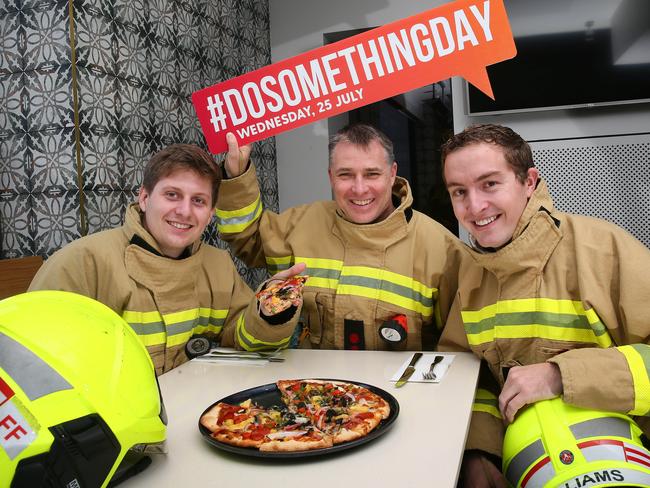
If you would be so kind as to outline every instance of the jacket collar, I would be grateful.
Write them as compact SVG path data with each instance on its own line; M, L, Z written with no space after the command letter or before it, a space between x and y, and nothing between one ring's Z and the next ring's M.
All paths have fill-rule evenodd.
M162 315L178 311L178 303L197 303L196 277L198 276L206 247L200 245L200 241L193 244L191 255L184 259L174 259L163 256L155 240L144 228L141 223L141 213L137 204L133 204L127 208L123 229L129 243L125 250L124 258L127 271L130 277L136 282L148 289L152 294L158 310ZM132 243L133 236L139 236L141 243Z
M125 221L123 226L127 239L130 243L138 245L149 252L161 257L165 257L161 251L157 242L151 234L146 230L142 224L143 214L139 207L138 203L133 203L126 208ZM191 249L187 249L182 253L181 258L185 258L195 254L199 249L201 245L200 240L192 244Z
M544 210L547 213L553 213L554 209L553 202L547 187L545 181L540 179L535 190L531 196L513 233L513 241L518 238L529 224L533 218L540 210Z
M501 278L506 278L516 272L524 270L541 270L545 264L562 237L559 220L553 214L553 203L545 182L541 181L531 196L514 232L512 241L494 252L488 252L472 249L472 255L475 261Z
M345 219L337 209L333 229L333 233L348 245L359 246L376 249L378 244L387 247L406 236L408 223L412 215L411 207L413 200L409 184L404 178L396 177L392 190L393 199L399 202L397 208L385 219L379 222L371 224L355 224Z

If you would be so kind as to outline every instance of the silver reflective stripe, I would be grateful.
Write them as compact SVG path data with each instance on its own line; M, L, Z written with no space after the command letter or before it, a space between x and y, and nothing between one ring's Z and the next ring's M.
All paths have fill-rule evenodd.
M582 453L588 462L592 462L604 460L614 461L616 460L626 462L626 457L622 442L617 442L615 443L601 443L589 445L579 445Z
M583 442L578 445L587 461L616 460L623 462L633 462L641 465L650 470L650 452L641 446L624 442L617 440L605 439Z
M527 469L533 466L533 463L546 454L541 440L537 440L519 452L511 461L505 473L508 480L513 486L518 486L519 481Z
M552 463L548 457L546 457L533 467L538 469L531 475L530 472L525 476L531 476L526 481L526 483L521 483L521 488L545 488L549 486L548 484L555 475L556 473ZM541 467L537 467L542 463L544 463Z
M630 423L620 418L614 417L602 417L571 425L570 429L576 439L579 440L591 437L621 437L631 439L631 428Z
M6 335L0 332L0 367L17 383L28 398L32 401L53 392L74 388L64 378L30 350Z

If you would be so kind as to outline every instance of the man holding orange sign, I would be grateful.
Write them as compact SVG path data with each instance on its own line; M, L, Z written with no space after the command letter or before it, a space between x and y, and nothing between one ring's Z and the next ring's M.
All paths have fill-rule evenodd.
M228 135L229 150L224 166L229 179L223 181L217 204L217 223L220 234L249 266L265 266L273 273L299 263L306 263L305 274L309 276L303 292L303 314L295 345L314 348L419 350L432 348L445 321L457 286L458 267L465 254L457 238L435 221L411 208L412 198L408 182L397 176L397 164L394 160L392 143L383 133L368 125L360 124L343 128L330 141L329 174L334 200L302 205L278 214L261 208L260 193L253 165L248 166L249 146L239 147L233 134Z

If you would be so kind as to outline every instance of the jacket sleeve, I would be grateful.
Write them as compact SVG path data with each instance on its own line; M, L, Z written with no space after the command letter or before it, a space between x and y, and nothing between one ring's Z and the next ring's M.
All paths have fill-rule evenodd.
M500 389L485 362L482 361L479 375L479 379L472 408L472 412L465 450L480 450L501 457L504 432L503 422L498 407L498 397ZM438 345L438 351L471 352L460 314L459 305L460 301L457 297L453 302L449 316Z
M259 310L259 303L255 295L241 278L234 265L229 265L233 286L230 305L221 338L221 344L239 349L252 351L265 350L273 350L287 347L297 324L300 313L299 307L287 321L276 325L272 325L264 319Z
M564 389L563 397L566 402L579 406L645 416L650 415L650 316L648 307L650 303L650 251L641 243L619 229L615 229L608 238L601 238L601 247L607 251L595 262L593 255L584 256L577 253L580 284L581 288L590 290L588 300L582 300L596 334L608 332L612 342L611 347L605 349L597 348L576 349L562 353L549 360L560 367ZM591 263L583 261L590 258Z
M446 261L443 271L440 276L437 298L435 302L434 317L435 325L441 333L445 325L449 320L453 312L452 308L457 306L454 300L458 290L458 279L463 260L470 259L464 247L464 244L453 235L445 233L444 236L445 241L442 249L446 249ZM461 322L459 328L454 328L455 333L461 333L461 341L463 344L463 350L468 350L467 341L462 339L465 335L464 329ZM460 314L458 310L454 311L460 319Z
M269 210L263 210L260 192L254 167L251 163L246 172L238 177L221 182L216 210L217 226L220 235L230 246L234 254L251 267L266 267L272 274L294 265L292 252L286 241L308 206L292 208L278 214Z
M260 234L260 223L263 211L260 191L254 166L251 162L245 173L235 178L221 181L216 208L216 214L217 228L220 235L230 246L236 256L243 260L249 267L266 267Z
M481 361L481 367L478 384L472 408L472 413L465 450L480 450L501 458L503 445L504 431L504 424L498 406L499 387L485 363Z

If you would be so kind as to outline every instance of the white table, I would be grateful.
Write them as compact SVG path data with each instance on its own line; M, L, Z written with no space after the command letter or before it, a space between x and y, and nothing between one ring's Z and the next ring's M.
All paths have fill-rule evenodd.
M288 350L283 352L286 361L279 363L204 362L192 361L163 375L159 379L169 420L167 437L168 455L153 455L153 463L144 471L119 486L125 487L264 487L339 488L343 486L356 487L413 487L450 488L455 487L463 451L480 362L470 353L455 354L455 359L440 383L409 383L397 390L389 379L412 352ZM311 377L345 379L374 385L394 395L400 405L399 415L392 427L383 435L361 446L324 456L308 457L297 460L256 458L229 453L212 446L202 438L197 425L200 414L212 403L235 392L283 379Z

